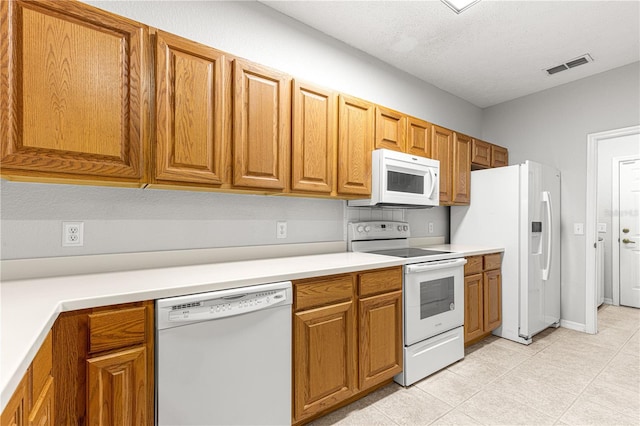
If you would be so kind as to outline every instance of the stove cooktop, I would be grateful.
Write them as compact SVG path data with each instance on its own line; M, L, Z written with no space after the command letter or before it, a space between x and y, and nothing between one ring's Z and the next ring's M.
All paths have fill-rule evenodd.
M401 248L399 249L393 249L373 251L369 253L398 257L407 258L422 257L426 256L444 254L452 252L447 251L440 251L416 248Z

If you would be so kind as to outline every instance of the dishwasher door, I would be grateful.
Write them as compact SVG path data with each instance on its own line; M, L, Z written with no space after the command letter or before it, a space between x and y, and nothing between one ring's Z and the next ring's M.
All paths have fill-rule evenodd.
M274 425L291 424L291 312L292 294L290 281L184 296L156 301L156 421L158 425Z

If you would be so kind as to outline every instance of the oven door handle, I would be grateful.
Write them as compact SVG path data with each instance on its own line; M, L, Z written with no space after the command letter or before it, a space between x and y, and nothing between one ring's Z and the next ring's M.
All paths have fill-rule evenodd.
M410 274L436 270L441 269L459 267L464 265L468 262L463 258L458 258L456 259L442 260L410 265L406 265L405 271Z

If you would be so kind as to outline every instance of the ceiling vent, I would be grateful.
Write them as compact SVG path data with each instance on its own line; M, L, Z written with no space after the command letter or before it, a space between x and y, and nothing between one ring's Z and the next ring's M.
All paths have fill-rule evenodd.
M593 58L588 54L586 54L579 57L573 59L565 63L545 69L548 75L552 75L578 66L593 62Z

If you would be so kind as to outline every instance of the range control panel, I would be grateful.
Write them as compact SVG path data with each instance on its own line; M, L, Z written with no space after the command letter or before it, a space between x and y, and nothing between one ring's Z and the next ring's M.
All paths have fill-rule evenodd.
M358 241L375 240L392 239L409 238L410 234L409 224L407 222L393 221L366 221L362 222L351 222L348 226L348 241Z

